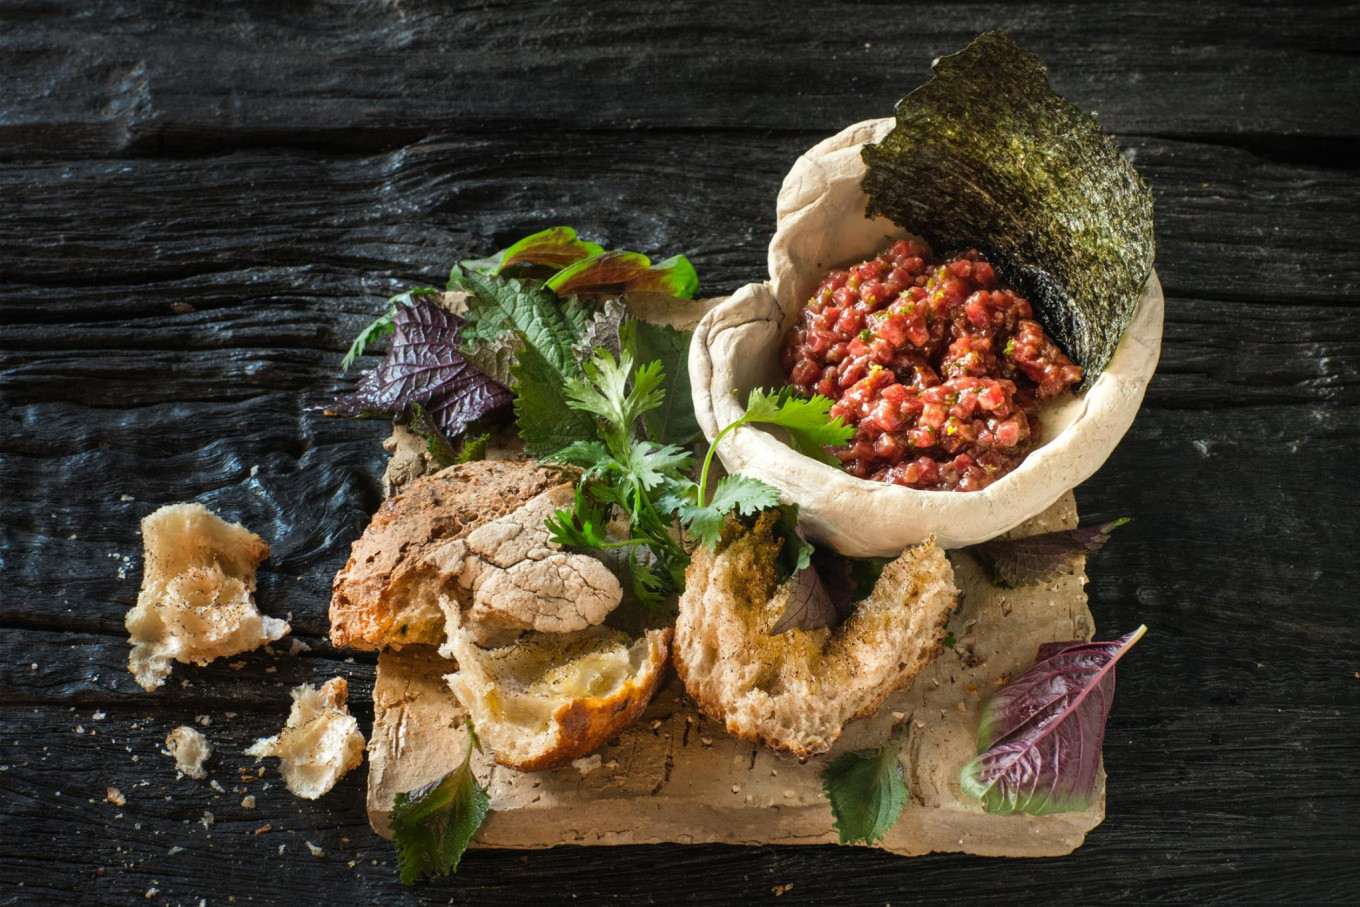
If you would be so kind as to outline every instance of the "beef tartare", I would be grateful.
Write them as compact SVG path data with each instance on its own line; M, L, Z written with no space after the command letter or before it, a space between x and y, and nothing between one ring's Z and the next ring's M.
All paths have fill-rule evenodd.
M784 342L783 365L791 382L808 394L821 394L835 401L831 413L857 429L849 445L832 451L852 475L921 489L970 491L982 489L1016 467L1029 451L1038 432L1039 405L1059 395L1081 380L1082 370L1045 334L1028 301L1003 284L995 270L976 249L937 263L918 240L899 239L873 259L827 274Z

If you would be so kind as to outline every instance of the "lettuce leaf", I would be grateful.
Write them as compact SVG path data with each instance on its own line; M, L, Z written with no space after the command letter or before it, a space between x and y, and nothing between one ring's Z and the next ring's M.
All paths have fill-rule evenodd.
M1049 643L1040 649L1038 663L998 691L984 706L978 737L978 756L962 768L960 779L963 792L982 801L987 813L1021 812L1037 815L1086 809L1095 793L1105 726L1115 690L1115 663L1146 633L1145 625L1113 642Z
M352 415L382 414L399 418L412 418L419 408L446 440L457 437L473 422L496 413L512 401L511 392L467 361L458 347L463 320L437 304L431 294L412 295L409 304L397 306L391 317L393 335L385 356L376 368L364 374L355 393L340 396L330 407L335 412Z

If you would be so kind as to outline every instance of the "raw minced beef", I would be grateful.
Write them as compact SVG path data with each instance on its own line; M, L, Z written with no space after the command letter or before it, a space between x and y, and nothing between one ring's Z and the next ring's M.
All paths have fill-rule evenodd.
M993 268L976 249L937 263L917 240L897 240L875 258L826 275L786 339L782 362L791 382L810 394L819 393L835 401L831 412L857 429L849 445L833 451L852 475L921 489L980 490L1015 468L1027 454L1038 431L1038 407L1081 380L1082 370L1043 332L1028 301L1003 284Z

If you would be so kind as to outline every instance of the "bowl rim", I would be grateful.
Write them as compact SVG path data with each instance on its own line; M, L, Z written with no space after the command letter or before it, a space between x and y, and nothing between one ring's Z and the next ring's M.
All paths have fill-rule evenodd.
M945 548L961 547L994 538L1039 513L1099 469L1132 423L1159 358L1164 310L1164 296L1155 269L1150 272L1113 358L1093 384L1075 397L1076 413L1060 431L1045 440L1015 469L983 490L971 492L920 490L858 478L798 453L773 435L755 426L742 426L725 437L717 453L727 470L751 475L779 488L785 498L802 506L802 520L810 536L852 556L890 555L933 534ZM745 405L732 394L731 367L720 362L721 351L742 338L728 332L746 330L747 339L773 336L780 341L791 304L795 313L802 304L779 300L777 291L790 283L787 252L790 234L828 193L817 193L816 175L810 180L807 172L819 159L875 139L893 124L890 119L860 122L813 146L792 168L781 190L777 227L769 249L771 279L746 285L711 310L697 326L690 355L692 393L701 428L710 442L720 428L740 417ZM866 529L864 511L893 514L892 525Z

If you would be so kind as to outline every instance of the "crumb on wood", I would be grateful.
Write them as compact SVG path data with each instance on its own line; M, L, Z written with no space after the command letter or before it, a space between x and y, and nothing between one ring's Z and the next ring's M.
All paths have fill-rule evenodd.
M110 786L106 790L106 800L116 806L123 807L126 805L126 798L118 788Z

